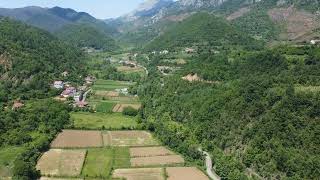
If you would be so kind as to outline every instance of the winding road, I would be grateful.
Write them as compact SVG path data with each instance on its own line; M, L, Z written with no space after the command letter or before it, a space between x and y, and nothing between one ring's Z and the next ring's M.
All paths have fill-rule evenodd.
M212 166L212 160L210 154L208 152L204 151L200 148L198 150L205 155L205 159L206 169L207 174L211 179L216 180L221 180L221 179L215 172Z

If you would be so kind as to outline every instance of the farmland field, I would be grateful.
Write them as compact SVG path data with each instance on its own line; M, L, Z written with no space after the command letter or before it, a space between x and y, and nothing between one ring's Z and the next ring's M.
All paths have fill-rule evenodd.
M131 166L135 167L150 166L158 166L178 164L182 164L184 163L184 159L179 155L169 155L165 156L157 156L145 157L141 157L131 158Z
M162 168L138 168L134 169L116 169L113 174L113 177L116 178L125 178L128 180L165 180L164 176L165 176L164 172Z
M132 108L137 110L141 108L141 104L122 104L120 103L114 106L112 111L115 112L123 112L124 109L128 107L132 107Z
M55 178L45 177L41 177L40 180L84 180L81 178Z
M86 177L108 177L110 173L112 168L113 154L113 149L101 148L103 149L89 149L86 158L84 167L82 171L82 175Z
M104 80L103 80L100 79L96 81L92 88L94 89L92 90L99 91L112 91L116 89L128 88L129 86L133 84L134 83L120 81Z
M103 101L99 102L96 106L96 108L95 108L97 112L102 112L107 113L112 112L113 108L115 105L115 103L109 102L104 102Z
M63 130L63 132L58 135L51 145L52 148L77 148L96 147L102 147L102 141L101 132L99 131L90 131L72 130Z
M72 176L70 177L78 176L80 175L84 160L85 160L86 150L69 150L53 149L43 154L43 155L38 162L37 166L36 166L38 170L40 170L42 175L49 176Z
M152 146L159 145L159 143L153 138L151 134L145 131L110 131L103 133L103 135L104 145L115 146Z
M146 147L130 148L130 156L133 157L142 157L159 156L173 155L176 154L162 146L158 147Z
M194 167L169 167L165 169L167 170L166 171L168 176L167 180L209 180L209 178L202 172L198 169Z
M116 168L126 168L130 167L130 158L129 149L125 147L113 147L114 151L114 160L113 167Z
M9 147L0 148L0 180L2 176L3 177L8 177L12 175L11 172L11 168L12 170L13 163L18 154L20 154L23 150L23 148L21 147L13 147L9 146Z
M71 113L71 117L74 122L74 124L75 128L94 129L102 129L103 125L106 129L111 129L132 128L132 129L136 127L137 125L136 118L127 116L123 116L122 114L116 113L109 114L99 113L76 112L75 112Z

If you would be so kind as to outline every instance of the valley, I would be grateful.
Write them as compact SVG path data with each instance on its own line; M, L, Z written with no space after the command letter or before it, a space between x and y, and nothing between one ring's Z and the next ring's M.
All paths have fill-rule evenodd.
M89 14L68 8L54 7L47 8L34 6L12 9L0 7L0 180L123 180L204 180L319 179L320 159L320 111L320 38L319 23L320 6L317 0L303 1L276 0L270 1L222 0L148 0L129 13L113 19L100 20Z

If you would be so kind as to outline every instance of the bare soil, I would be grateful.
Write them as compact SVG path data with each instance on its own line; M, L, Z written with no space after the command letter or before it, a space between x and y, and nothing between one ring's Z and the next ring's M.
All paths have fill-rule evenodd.
M168 176L167 180L209 180L209 178L201 171L195 167L169 167L165 169L167 170L166 171Z
M183 158L179 155L169 155L167 156L161 156L143 157L131 158L130 163L131 161L131 166L136 167L149 166L153 166L160 165L160 166L164 165L181 164L185 162Z
M113 178L124 178L127 180L165 180L162 168L137 168L133 169L116 169L113 173Z
M37 167L36 165L37 170L40 170L42 175L47 176L76 176L80 175L81 171L85 158L86 150L66 150L56 149L52 149L45 153L44 153L38 162Z
M171 151L164 147L140 147L136 148L130 148L130 156L133 157L144 157L159 156L174 155L175 153Z
M73 130L63 130L63 132L58 135L51 145L52 148L77 148L96 147L101 147L103 146L101 132L99 131L91 131Z

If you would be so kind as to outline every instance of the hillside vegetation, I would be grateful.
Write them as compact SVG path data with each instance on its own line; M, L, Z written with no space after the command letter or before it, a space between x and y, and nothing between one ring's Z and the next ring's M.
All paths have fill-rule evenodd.
M38 29L19 22L14 21L4 18L0 18L0 55L1 59L0 64L0 74L1 78L0 83L0 99L4 102L10 99L19 97L25 99L36 97L45 97L50 91L50 86L55 78L60 78L62 72L68 71L70 81L78 81L78 76L86 73L86 68L83 63L85 58L81 51L60 41L48 33Z
M301 91L301 87L319 87L320 83L319 78L320 59L319 48L306 47L302 48L278 47L279 48L255 53L243 53L232 61L228 60L229 53L215 55L203 54L198 57L193 57L193 61L184 67L180 73L167 77L160 77L154 72L150 72L150 78L142 85L139 93L143 100L144 104L143 116L146 118L145 123L146 127L154 131L163 142L187 156L196 160L201 157L196 150L200 145L211 152L217 172L223 179L247 179L247 171L255 171L261 176L269 179L317 179L320 161L319 152L319 118L320 94L313 91ZM197 73L201 77L214 83L200 82L188 82L180 78L190 72ZM156 65L160 57L153 57L151 62ZM291 57L298 57L302 54L308 55L304 58L288 58ZM296 87L300 87L298 92Z
M115 40L110 37L105 33L89 25L85 24L74 24L72 25L68 25L64 27L56 32L55 33L57 37L79 47L89 47L97 49L100 49L108 51L116 50L118 47L116 44Z
M238 46L249 47L254 48L258 48L260 44L251 37L247 35L243 32L237 29L230 24L222 18L217 17L206 13L199 13L192 16L178 24L171 27L161 35L153 40L151 43L146 46L146 50L156 50L171 49L175 49L183 47L190 47L194 46L210 48L225 46L225 47Z

